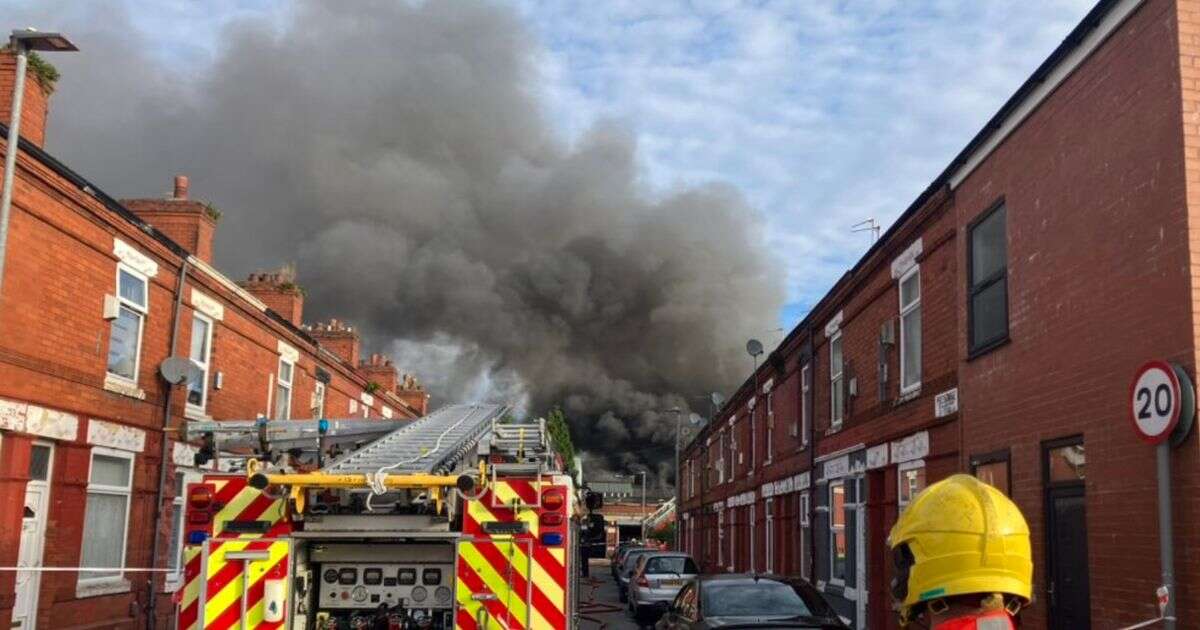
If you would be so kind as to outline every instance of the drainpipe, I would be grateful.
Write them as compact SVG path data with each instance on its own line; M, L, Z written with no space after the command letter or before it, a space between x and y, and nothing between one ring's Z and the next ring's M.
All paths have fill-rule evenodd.
M164 514L162 508L167 480L168 461L171 443L168 439L168 432L171 416L171 409L175 384L167 383L164 399L160 456L160 471L155 501L151 569L157 569L160 561L160 546L158 540ZM178 340L180 316L185 285L190 260L184 258L180 266L172 318L172 325L168 356L174 356ZM148 603L146 626L148 630L154 630L158 596L155 590L155 572L152 571L147 581Z
M809 568L808 574L815 583L816 577L816 566L815 521L813 517L816 503L817 480L815 474L815 462L818 443L818 433L816 429L815 396L817 379L816 374L817 362L811 332L806 342L807 358L810 366L809 375L811 380L810 389L810 399L813 403L808 411L809 415L808 437L809 451L808 463L809 479L809 504L808 517L810 526L808 564ZM803 381L801 387L801 406L803 406Z

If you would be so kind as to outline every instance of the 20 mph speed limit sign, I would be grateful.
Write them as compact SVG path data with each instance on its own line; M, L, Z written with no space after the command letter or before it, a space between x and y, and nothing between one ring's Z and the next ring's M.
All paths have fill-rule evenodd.
M1131 391L1132 405L1132 418L1135 430L1142 439L1151 444L1158 444L1169 438L1178 423L1183 405L1183 394L1180 381L1172 366L1162 361L1150 361L1142 366L1137 372L1134 378Z

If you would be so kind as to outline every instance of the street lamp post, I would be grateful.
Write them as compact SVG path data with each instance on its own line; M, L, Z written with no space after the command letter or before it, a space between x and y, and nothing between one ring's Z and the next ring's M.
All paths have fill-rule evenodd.
M678 407L674 407L665 411L675 416L675 454L675 499L676 503L675 512L675 527L672 541L673 547L676 551L680 550L679 540L680 518L680 512L682 503L681 480L680 445L681 421L681 409Z
M12 98L3 179L3 189L0 193L0 290L2 290L12 198L12 191L15 172L15 163L19 145L19 135L29 51L55 51L66 52L79 50L72 42L60 33L45 33L30 29L12 31L10 38L10 45L16 56L16 73Z
M641 475L642 479L641 484L641 535L642 543L645 544L646 538L646 479L647 471L643 469L642 471L636 472L635 475Z

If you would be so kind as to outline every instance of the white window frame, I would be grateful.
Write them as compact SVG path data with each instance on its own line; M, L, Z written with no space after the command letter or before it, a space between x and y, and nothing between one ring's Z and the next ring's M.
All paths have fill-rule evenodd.
M799 429L801 446L805 447L808 443L809 428L811 420L809 416L812 405L812 361L805 363L801 369L801 407L799 415L800 421Z
M125 497L126 501L119 567L123 570L116 576L86 577L91 572L79 571L77 581L77 589L81 587L113 585L113 586L128 587L124 574L129 533L129 518L131 510L136 461L133 453L105 447L93 446L89 455L88 482L85 492L84 537L86 541L86 497L92 493ZM129 476L125 487L96 484L91 481L91 474L96 454L128 460L129 464ZM83 569L82 562L83 546L80 550L80 568Z
M280 356L275 379L275 385L272 389L272 392L282 388L287 390L288 396L287 404L285 412L285 417L278 417L278 400L275 401L275 405L271 408L273 420L290 420L294 395L294 386L296 374L296 363L288 360ZM283 378L283 367L285 364L289 366L289 378L286 382Z
M904 473L910 470L925 469L925 463L923 459L919 459L901 463L897 465L897 498L898 514L902 514L911 501L911 499L905 500L903 495L904 483Z
M748 507L748 517L749 557L749 568L752 573L757 572L756 559L756 540L757 536L756 517L756 505L752 503Z
M136 386L140 375L140 358L143 344L146 322L150 309L150 294L151 284L148 276L123 263L118 263L115 278L116 298L120 308L128 308L137 314L139 320L132 378L108 371L107 360L107 352L105 356L107 377ZM120 290L121 275L122 271L142 281L144 285L145 305L139 305L123 297ZM110 332L109 349L111 352L111 326L115 324L116 320L110 323Z
M718 455L716 463L717 473L717 485L723 484L725 481L725 464L726 450L725 439L726 441L725 431L721 431L719 435L718 444Z
M915 311L920 318L922 290L919 273L920 265L914 265L911 269L903 274L897 283L897 297L899 305L900 351L899 361L900 365L900 391L902 395L911 393L919 390L921 386L921 354L922 350L920 342L916 345L918 372L916 380L911 384L905 385L907 375L905 369L905 353L908 347L905 332L904 319ZM904 282L916 275L917 298L908 305L904 305L901 288Z
M748 476L752 476L754 472L756 463L755 459L757 442L756 428L756 410L754 406L749 411L749 426L750 444L748 460L749 460L748 471Z
M763 463L767 465L771 464L773 460L773 437L775 421L773 411L773 391L768 391L765 397L765 416L766 420L765 435L765 451Z
M737 515L740 510L738 507L730 508L730 518L727 524L730 530L729 541L730 550L728 570L732 572L737 570L736 560L738 541L736 533L736 527Z
M187 527L185 510L186 509L187 484L201 482L203 473L198 469L176 466L174 474L175 478L183 477L182 488L178 495L172 498L172 529L174 525L174 519L176 515L181 515L179 531L175 535L179 556L176 560L177 564L176 570L167 574L164 583L164 592L174 592L183 585L184 563L183 556Z
M799 545L801 549L800 560L800 572L803 579L810 580L810 567L809 556L811 552L810 546L805 544L806 536L810 542L812 534L811 530L810 513L811 506L810 499L810 494L807 490L800 494L799 507L799 520L801 532L801 537L799 541Z
M765 524L765 551L766 561L765 568L767 573L774 573L774 567L775 539L774 532L774 498L771 497L764 500Z
M717 512L717 544L718 566L724 566L724 542L726 537L725 528L725 510L720 508Z
M722 478L728 482L732 482L736 472L736 460L735 455L738 454L738 448L736 432L736 422L729 427L728 434L729 434L728 453L722 452L722 460L727 468ZM726 444L723 440L722 447L726 448Z
M203 372L203 380L201 390L201 405L193 405L190 401L186 401L186 409L203 414L207 411L208 385L211 367L212 341L215 323L212 318L195 310L193 314L193 327L197 320L203 321L207 327L205 343L205 356L203 362L197 362L191 355L190 340L189 336L189 359L197 363ZM185 401L187 396L188 391L185 395Z
M837 408L834 402L839 390L842 386L842 380L844 376L844 355L845 349L842 343L842 333L840 330L830 337L830 412L831 428L836 429L840 428L844 419L846 402L844 397L841 402L841 414L836 416ZM839 354L841 359L835 367L833 349L835 342L840 350Z
M315 419L320 419L324 418L325 405L326 399L327 387L324 382L317 380L315 382L313 394L317 404L312 410L315 414Z
M844 578L835 577L834 570L836 559L836 532L838 528L846 536L845 527L846 485L844 479L829 480L827 491L828 495L828 517L827 521L830 583L844 586L845 582ZM842 488L843 498L842 519L844 523L840 526L834 526L834 503L833 499L835 486ZM846 561L848 565L849 556L847 555Z

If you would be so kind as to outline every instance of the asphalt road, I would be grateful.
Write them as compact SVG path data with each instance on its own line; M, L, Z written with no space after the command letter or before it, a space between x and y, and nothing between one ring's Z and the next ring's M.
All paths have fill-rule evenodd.
M584 579L580 602L580 609L583 617L579 630L637 630L637 626L625 611L625 605L619 602L616 585L614 583L607 560L593 560L590 568L591 580Z

